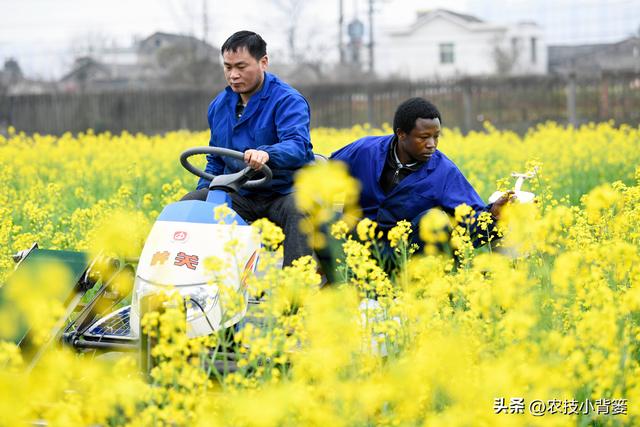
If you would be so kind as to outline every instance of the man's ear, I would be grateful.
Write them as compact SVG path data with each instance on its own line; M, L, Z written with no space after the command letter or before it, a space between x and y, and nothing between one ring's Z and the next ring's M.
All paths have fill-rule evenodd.
M261 71L265 71L267 69L268 65L268 57L269 56L265 55L259 60L260 68L263 70Z
M401 128L397 128L395 133L398 139L399 140L403 140L407 137L407 133L402 130Z

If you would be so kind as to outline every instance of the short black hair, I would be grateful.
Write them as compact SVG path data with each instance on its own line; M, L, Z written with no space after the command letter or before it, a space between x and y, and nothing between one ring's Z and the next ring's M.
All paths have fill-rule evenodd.
M235 52L242 48L246 48L252 57L259 60L267 54L266 48L267 44L260 35L254 32L243 30L244 31L239 31L231 35L224 43L221 48L221 55L228 51Z
M394 134L400 129L409 134L415 126L416 120L420 118L427 119L433 119L438 118L441 123L442 123L440 112L435 105L421 97L415 97L407 100L400 104L396 110L393 122L393 128Z

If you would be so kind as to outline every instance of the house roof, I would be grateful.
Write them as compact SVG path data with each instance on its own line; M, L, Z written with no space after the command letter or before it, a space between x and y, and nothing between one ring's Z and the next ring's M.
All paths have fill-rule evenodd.
M105 72L108 72L106 66L100 63L94 59L90 57L79 57L81 58L76 58L75 62L71 70L60 79L61 83L62 82L68 81L73 79L81 73L82 71L92 69L98 69Z
M435 9L431 10L417 11L417 19L408 27L391 33L392 36L405 36L414 32L429 22L439 17L447 20L462 27L472 31L488 31L505 30L505 27L486 22L474 16L460 13L445 9Z
M549 46L548 51L549 69L558 71L567 70L575 67L579 70L584 71L607 70L640 69L640 58L636 52L640 52L640 37L630 37L614 43L581 45L571 46Z
M425 16L439 12L444 13L450 15L467 22L472 23L480 23L484 22L484 21L474 16L453 11L446 9L435 9L431 10L421 10L417 11L418 19Z
M170 40L174 43L181 44L186 44L204 47L208 49L216 49L211 45L202 40L190 35L177 34L161 32L156 32L138 42L138 46L141 47L149 45L155 39L160 38Z
M106 64L98 61L90 57L86 57L82 58L78 58L72 70L62 77L61 82L73 80L79 76L83 72L87 73L92 71L102 73L108 79L130 79L138 77L141 73L141 67L135 64Z
M196 37L190 35L171 33L164 32L158 31L141 40L141 42L143 42L159 36L162 37L177 39L183 39L196 40L200 41L202 40L196 38Z
M584 45L564 45L548 46L548 60L550 65L562 63L580 56L588 55L594 52L607 47L610 44L586 44Z

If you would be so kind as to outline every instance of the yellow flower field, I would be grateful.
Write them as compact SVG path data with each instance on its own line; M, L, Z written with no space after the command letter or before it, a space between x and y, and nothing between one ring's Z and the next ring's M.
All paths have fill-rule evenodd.
M301 206L311 215L305 231L314 232L330 218L337 193L347 194L342 220L333 224L330 232L343 243L344 257L336 264L346 283L321 290L314 260L305 257L283 271L264 264L261 278L248 278L253 293L270 295L259 311L268 320L264 326L248 325L232 338L239 351L238 371L221 375L207 371L207 348L229 338L222 335L190 340L183 335L178 308L143 320L143 325L160 340L154 354L158 363L148 383L138 372L135 356L106 358L60 350L51 352L28 374L14 345L0 342L0 425L22 425L45 420L50 425L229 425L446 426L579 425L635 426L640 420L640 129L606 123L586 125L576 130L549 123L531 129L524 137L486 125L486 132L465 135L445 128L439 148L456 163L485 200L493 191L512 187L511 172L538 169L538 177L522 189L537 193L538 203L509 207L500 226L505 235L501 245L512 253L470 249L464 226L455 228L457 263L433 250L408 256L406 222L388 232L404 268L388 277L375 257L376 224L364 221L355 224L349 214L357 213L357 187L339 166L330 163L300 172L296 184ZM0 140L0 281L4 283L14 267L10 256L37 241L42 248L105 251L124 257L137 257L155 217L163 207L195 187L197 179L181 168L177 159L182 149L208 144L208 132L174 132L159 136L122 134L26 135L12 131ZM48 302L47 293L61 276L56 273L10 297L35 327L47 332L62 309ZM364 135L387 133L391 130L356 126L350 129L313 129L311 138L316 152L327 154ZM265 244L274 248L283 237L270 223L259 223ZM449 220L435 215L424 219L426 226ZM376 305L363 304L363 296L377 295ZM12 321L0 313L0 328ZM360 240L345 233L353 225ZM423 240L442 238L425 232Z

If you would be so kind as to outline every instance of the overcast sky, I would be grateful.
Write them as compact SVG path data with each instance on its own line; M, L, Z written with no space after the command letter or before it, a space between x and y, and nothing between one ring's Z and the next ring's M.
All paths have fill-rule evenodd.
M261 33L268 43L271 57L282 55L285 44L284 33L287 18L277 6L277 2L286 3L290 0L4 0L0 0L0 65L9 57L16 58L27 75L32 77L57 78L71 65L75 52L90 41L97 43L107 40L120 46L129 46L135 36L145 37L156 31L187 33L203 37L203 5L206 1L208 34L207 40L218 47L229 34L240 29L250 29ZM551 23L548 35L552 42L583 42L610 41L621 38L640 26L640 0L459 0L376 0L376 21L380 27L411 25L414 19L416 10L442 7L495 21L540 20ZM308 0L300 20L301 39L309 39L324 43L330 55L337 31L338 0ZM343 0L346 20L352 19L356 14L365 22L368 0Z

